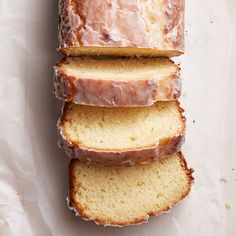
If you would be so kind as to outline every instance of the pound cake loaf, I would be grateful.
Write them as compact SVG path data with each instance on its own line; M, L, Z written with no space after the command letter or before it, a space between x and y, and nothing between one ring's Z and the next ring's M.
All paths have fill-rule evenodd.
M117 107L109 108L79 105L72 103L66 103L63 110L63 113L58 123L58 127L60 135L59 144L71 158L77 158L83 161L103 164L106 165L128 165L138 163L144 164L155 161L158 158L171 155L179 151L184 140L185 124L185 119L182 114L182 110L176 100L172 102L158 102L151 106L130 108Z
M77 160L72 160L69 169L69 188L68 205L74 212L86 220L92 220L99 224L114 226L126 226L132 224L139 224L148 221L149 216L157 215L170 210L172 206L184 198L190 191L193 178L192 175L193 170L188 168L182 154L178 154L165 158L153 163L145 165L139 165L120 167L113 167L93 165L88 165Z
M119 0L115 1L111 0L98 0L94 1L86 0L59 0L59 31L58 35L59 41L58 50L67 55L109 55L132 56L160 56L168 57L177 56L183 53L184 43L184 0Z
M104 107L117 106L127 107L153 105L152 104L157 101L162 101L175 100L179 98L181 91L180 68L171 61L172 60L162 58L124 59L115 58L111 59L99 59L75 57L68 57L57 64L54 68L55 72L54 79L54 93L57 98L66 101L73 101L73 103L96 106L106 106Z

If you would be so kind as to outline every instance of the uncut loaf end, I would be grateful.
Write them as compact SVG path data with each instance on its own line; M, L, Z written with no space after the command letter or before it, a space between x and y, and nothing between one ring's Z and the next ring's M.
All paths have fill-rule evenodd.
M120 0L116 1L108 0L95 0L92 5L90 0L59 0L59 17L58 50L67 55L77 56L78 55L104 55L127 56L155 56L167 57L178 56L183 53L184 45L184 12L185 4L184 0L154 0L150 1L142 0Z

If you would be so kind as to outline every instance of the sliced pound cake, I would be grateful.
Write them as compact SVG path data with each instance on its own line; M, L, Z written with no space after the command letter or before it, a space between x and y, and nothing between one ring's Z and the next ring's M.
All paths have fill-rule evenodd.
M123 108L119 107L115 108L109 108L78 105L71 102L65 104L62 115L58 123L58 127L60 135L60 145L71 158L78 158L82 161L99 163L107 165L121 165L139 163L149 163L161 157L171 155L180 150L181 145L184 140L185 124L185 119L182 114L182 110L177 101L172 102L159 102L147 107Z
M66 101L73 101L73 103L97 106L119 106L126 107L151 105L156 101L175 100L179 98L181 90L180 68L174 64L171 60L162 58L123 59L117 58L109 59L68 57L59 63L54 67L55 71L54 82L54 92L57 98Z
M88 165L77 160L72 160L70 164L69 173L69 190L68 203L69 207L86 220L92 220L99 224L115 226L124 226L132 224L137 224L148 221L149 216L157 215L170 210L172 206L180 201L189 193L193 179L192 174L193 170L188 168L182 155L179 153L150 164L119 167L114 167L95 165Z
M114 1L110 0L98 0L94 1L88 0L59 0L59 30L58 39L59 41L58 50L67 55L96 55L143 56L157 56L168 57L177 56L183 53L184 45L184 0L154 0L150 1L144 0L118 0Z

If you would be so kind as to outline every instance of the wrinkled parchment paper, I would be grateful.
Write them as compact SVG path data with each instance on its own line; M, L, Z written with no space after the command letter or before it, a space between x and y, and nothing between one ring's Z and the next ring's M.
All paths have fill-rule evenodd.
M57 0L0 0L0 157L0 235L5 236L21 235L28 236L50 236L99 235L172 236L234 236L236 227L235 221L236 197L236 89L236 80L234 71L236 67L236 48L235 44L236 32L236 4L235 0L186 0L186 55L177 61L181 60L183 69L183 90L182 105L185 109L188 122L186 142L183 149L189 165L195 169L195 183L189 196L168 214L164 214L159 217L152 217L147 224L122 228L114 228L98 226L91 222L85 222L71 213L67 208L65 200L67 195L68 181L68 160L63 152L57 146L56 122L59 115L61 103L55 99L52 93L52 68L60 55L56 53L57 9ZM223 176L224 181L218 180ZM230 209L225 208L226 203Z

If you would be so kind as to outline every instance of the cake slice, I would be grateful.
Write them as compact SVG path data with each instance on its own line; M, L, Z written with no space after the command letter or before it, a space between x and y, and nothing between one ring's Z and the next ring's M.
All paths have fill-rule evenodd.
M103 58L96 58L68 57L57 64L54 68L55 72L54 81L54 92L57 98L62 100L69 101L79 104L110 107L111 106L121 106L126 107L151 105L156 101L175 100L179 98L181 90L180 68L174 64L171 60L163 58L124 59L116 58L111 59Z
M139 165L120 167L113 167L93 165L88 165L77 160L72 160L70 164L69 173L69 187L68 206L76 213L86 220L92 220L99 224L114 226L124 226L132 224L139 224L148 220L149 216L157 215L170 210L172 206L180 201L189 193L193 179L192 174L193 170L188 168L182 155L179 152L178 154L165 158L153 163L145 165Z
M82 161L99 163L107 165L121 165L139 163L149 163L161 157L171 155L179 151L184 138L185 126L185 119L182 114L182 110L176 100L172 102L159 102L147 107L123 108L110 108L86 106L82 105L77 105L71 102L65 104L62 115L58 123L58 127L60 135L60 145L71 158L78 158Z
M154 56L169 57L181 55L184 49L184 0L154 0L150 1L144 0L119 0L115 1L109 0L98 0L91 2L91 0L59 0L59 28L58 39L59 41L58 50L67 55L97 55L142 56Z

